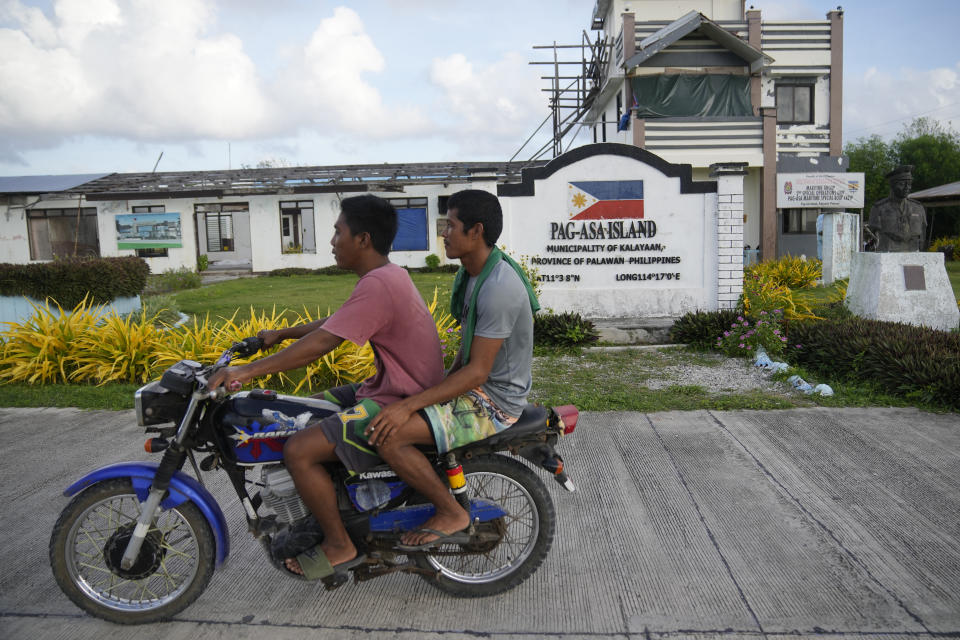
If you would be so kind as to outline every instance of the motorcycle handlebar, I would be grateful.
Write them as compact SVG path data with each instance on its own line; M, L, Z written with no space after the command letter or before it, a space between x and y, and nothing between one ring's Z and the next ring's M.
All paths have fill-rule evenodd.
M243 339L243 340L232 345L231 349L233 353L241 357L246 357L254 354L260 351L263 347L264 343L263 339L255 336L251 336Z
M261 338L254 336L245 338L241 341L233 343L227 350L225 350L216 363L205 369L203 378L205 378L222 368L229 365L234 356L245 357L252 355L260 351L264 347L264 342Z

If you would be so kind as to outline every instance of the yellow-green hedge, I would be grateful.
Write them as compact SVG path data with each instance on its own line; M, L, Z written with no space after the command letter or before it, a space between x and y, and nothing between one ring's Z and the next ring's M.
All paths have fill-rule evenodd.
M156 325L155 318L142 313L120 316L113 312L107 313L84 300L70 311L65 311L56 304L34 305L34 315L21 322L7 323L8 329L0 333L0 384L14 382L36 384L63 383L107 384L113 382L144 383L158 376L172 364L183 358L211 364L232 343L264 329L276 329L289 326L281 311L256 313L251 307L248 318L231 317L215 324L208 316L177 327ZM338 348L303 369L264 377L253 382L257 385L309 390L362 380L374 374L373 350L368 343L359 347L345 340ZM445 350L446 365L450 364L459 344L459 333L452 317L440 308L436 291L429 307ZM306 323L317 319L305 310L292 324Z

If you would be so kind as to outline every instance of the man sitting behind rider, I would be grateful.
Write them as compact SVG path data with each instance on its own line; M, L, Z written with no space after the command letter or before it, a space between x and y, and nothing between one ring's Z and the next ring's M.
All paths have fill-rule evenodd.
M461 348L448 376L440 383L383 408L366 429L371 444L376 445L381 456L402 479L435 504L436 514L417 530L404 534L401 542L411 547L428 546L469 526L470 519L416 445L436 445L439 454L484 438L511 426L522 413L532 382L533 313L539 308L535 295L520 267L494 245L502 230L502 210L495 195L481 190L465 190L452 195L448 202L448 222L443 234L446 256L460 259L462 265L455 281L450 312L461 322Z
M277 353L245 365L225 368L212 376L207 386L212 389L222 385L230 388L260 376L295 369L315 361L347 340L359 346L369 341L373 346L376 374L359 384L330 389L322 395L345 409L341 412L327 417L290 437L284 448L284 460L299 493L326 534L318 547L286 562L290 570L317 579L354 565L361 559L344 526L337 507L335 487L323 463L340 459L346 467L358 473L382 462L364 435L364 428L381 407L435 385L443 379L443 356L436 327L431 315L405 269L389 262L388 255L397 230L397 213L390 203L374 196L366 195L343 199L331 242L336 264L361 276L348 300L328 318L289 328L259 332L266 348L289 338L298 341Z

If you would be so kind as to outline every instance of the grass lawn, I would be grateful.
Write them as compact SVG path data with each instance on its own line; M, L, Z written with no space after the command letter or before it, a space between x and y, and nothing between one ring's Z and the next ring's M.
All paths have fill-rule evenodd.
M953 260L945 263L947 273L956 299L960 301L960 260Z
M900 397L890 396L862 384L826 380L799 369L792 369L778 376L783 379L795 372L806 379L830 383L836 394L832 397L808 396L795 392L782 393L760 389L712 392L685 379L675 379L664 385L662 380L665 370L678 366L717 367L720 361L715 355L685 349L671 348L654 351L634 349L624 350L596 350L554 349L538 347L535 353L531 401L551 406L574 404L582 411L634 411L649 412L708 409L721 410L769 410L819 406L839 407L892 406L914 406L935 411L943 409L920 405ZM103 387L59 384L40 386L9 384L0 386L0 407L71 407L118 410L133 408L135 384L110 384ZM647 384L659 380L659 385Z
M349 296L358 279L354 274L344 275L306 275L300 276L243 278L216 283L198 288L179 291L169 295L176 307L185 314L202 316L209 313L212 319L220 317L229 318L239 310L241 316L247 316L251 306L258 312L263 311L269 314L275 307L277 311L286 310L285 316L292 322L305 308L313 315L325 316L343 304ZM411 278L428 304L432 299L436 288L442 305L447 306L454 275L450 273L412 273Z
M653 411L711 409L778 409L807 406L915 406L935 410L900 398L885 395L865 385L810 377L798 369L788 372L831 384L837 395L829 398L761 391L711 393L703 388L682 380L652 390L645 383L658 368L681 364L709 366L700 354L680 349L666 349L655 355L639 350L613 351L554 349L537 349L534 367L534 383L530 400L549 405L575 404L582 410L610 410ZM288 309L290 321L306 307L313 315L338 308L348 297L357 280L353 275L244 278L149 298L156 305L171 305L188 314L229 317L238 311L244 317L252 306L256 312ZM92 409L128 409L133 407L135 384L113 384L100 387L80 385L48 385L39 387L21 384L0 385L0 407L76 407ZM447 305L453 278L451 273L412 273L411 277L424 299L430 302L436 289L442 305ZM835 287L819 287L803 292L812 305L822 304L836 295ZM960 299L960 260L946 263L950 281L956 295Z

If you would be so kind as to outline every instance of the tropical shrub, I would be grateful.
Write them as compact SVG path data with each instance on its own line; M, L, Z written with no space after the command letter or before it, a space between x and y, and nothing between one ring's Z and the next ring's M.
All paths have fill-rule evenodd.
M743 293L739 302L739 307L743 315L756 319L764 312L771 313L779 309L786 320L806 319L817 317L809 303L795 293L791 288L772 279L765 278L756 274L744 275Z
M309 268L297 267L290 267L286 268L275 269L266 273L270 277L285 277L293 275L313 275L315 270Z
M579 346L595 342L599 339L599 335L594 324L576 313L567 312L559 314L548 312L541 312L534 315L534 344L539 345L564 346Z
M181 317L176 305L173 295L165 294L158 295L145 296L141 299L142 309L133 313L144 313L150 317L153 317L156 324L163 326L171 326L180 321Z
M765 261L749 266L744 269L745 280L750 276L759 276L760 280L771 282L775 285L795 289L801 289L815 286L817 280L822 277L822 262L817 259L806 259L788 255L778 259Z
M34 315L22 323L10 323L10 329L0 335L0 382L24 382L38 384L61 382L145 382L182 358L211 364L232 343L266 329L278 329L289 325L282 310L256 313L251 307L249 317L239 318L235 315L215 322L207 315L176 327L156 321L155 314L144 311L121 317L114 313L101 318L84 301L71 312L56 314L49 306L36 306ZM374 353L369 343L360 347L345 340L339 347L319 360L298 370L265 376L254 381L255 385L310 391L362 380L374 374ZM458 349L460 336L456 322L438 301L438 293L435 289L433 300L428 306L436 324L447 366L451 364ZM305 309L293 324L309 323L318 318Z
M161 342L162 333L154 326L154 319L144 313L128 315L124 317L112 312L105 317L99 325L89 328L78 337L75 352L76 369L70 376L71 380L94 382L100 385L112 382L147 383L158 369L155 354Z
M121 297L132 297L140 294L145 288L149 271L147 263L141 258L130 256L105 258L63 258L43 263L21 264L0 264L0 295L13 296L27 296L42 301L52 297L56 304L71 308L85 300L94 305L107 303Z
M158 370L163 370L182 359L188 359L203 363L213 362L230 344L229 340L218 324L212 322L208 314L202 318L196 317L180 326L166 331L162 342L157 345L154 355L157 363Z
M437 269L440 265L440 258L435 254L429 254L425 259L425 264L428 269Z
M166 270L160 274L150 277L149 282L149 293L164 293L196 288L200 287L203 282L199 273L187 267L182 267L178 269L170 269Z
M99 308L91 307L86 297L68 313L56 304L57 313L52 312L49 301L43 305L31 304L35 313L24 321L7 323L8 329L3 333L2 354L0 358L0 382L24 382L32 384L44 384L68 381L76 367L76 357L81 348L78 339L97 322Z
M789 331L789 344L797 346L790 359L810 370L842 379L847 378L872 381L889 393L923 401L960 411L960 333L943 331L903 324L872 320L852 316L838 321L809 320L791 324Z
M683 343L696 348L707 349L714 347L717 339L736 319L739 314L736 310L728 309L713 311L703 311L689 312L680 317L672 326L669 335L672 343Z
M956 237L942 237L934 240L927 251L936 252L943 252L945 261L951 261L956 259L960 259L960 236Z
M433 298L428 307L435 323L443 352L445 368L450 368L459 350L461 341L460 327L456 320L447 310L447 305L438 303L438 290L435 286Z

